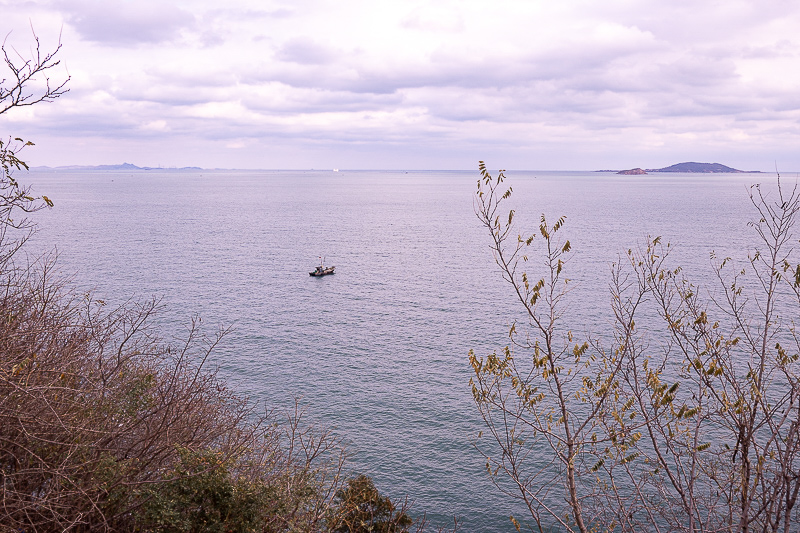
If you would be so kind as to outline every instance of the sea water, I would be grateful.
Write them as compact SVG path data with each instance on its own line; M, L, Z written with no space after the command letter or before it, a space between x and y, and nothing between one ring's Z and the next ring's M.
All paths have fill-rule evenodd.
M380 490L396 499L411 498L415 515L425 513L432 524L447 525L457 516L464 531L514 531L508 515L524 516L524 509L492 487L474 443L484 426L470 396L468 350L482 356L507 344L509 324L525 317L492 259L489 235L474 215L473 201L478 172L324 171L72 171L35 171L21 178L55 201L55 207L32 215L40 229L25 250L32 255L57 250L59 270L71 276L73 285L113 304L156 297L163 305L155 320L165 335L179 340L195 315L201 317L205 332L231 328L209 361L234 390L278 411L288 409L298 397L314 424L330 427L347 442L349 471L370 475ZM621 176L605 173L508 171L520 232L536 232L543 212L551 224L560 216L567 216L562 234L569 238L575 254L565 268L574 285L564 322L576 331L600 335L612 326L609 304L610 265L651 236L676 244L672 262L684 265L698 283L713 283L710 253L742 255L755 240L746 223L755 216L747 196L750 183L775 181L767 174ZM307 275L322 258L337 269L335 275L318 278ZM542 266L534 253L528 267L534 272Z

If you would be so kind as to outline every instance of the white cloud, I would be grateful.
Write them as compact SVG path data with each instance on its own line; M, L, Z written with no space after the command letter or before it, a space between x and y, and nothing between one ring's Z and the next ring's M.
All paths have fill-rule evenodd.
M65 17L65 22L73 26L84 40L115 46L123 46L147 43L161 43L177 40L182 30L191 27L195 20L192 14L167 2L159 2L143 0L130 1L122 0L66 0L57 4Z
M503 0L417 0L374 2L363 0L232 1L223 5L207 0L128 1L124 0L43 0L21 4L0 2L16 43L26 43L28 19L51 44L63 26L63 57L72 75L72 92L60 101L29 114L14 113L13 125L34 135L102 137L104 149L119 153L153 143L146 153L167 165L331 167L318 159L342 150L364 167L375 167L416 156L425 167L438 158L444 168L483 148L524 166L559 167L630 166L631 155L679 154L688 149L719 153L727 143L732 154L758 158L757 150L769 150L767 159L800 160L794 153L800 108L800 42L795 35L800 9L778 0L717 2L680 0L669 2L623 0L555 2ZM275 153L266 158L262 140L280 143L288 161L275 164ZM68 163L88 162L99 153L72 151ZM236 160L226 160L227 146L236 146ZM0 118L0 127L12 127L12 114ZM188 160L201 154L205 161Z
M290 40L283 45L277 53L275 57L281 61L296 63L303 65L324 65L332 62L336 57L336 52L332 49L307 38L297 38Z

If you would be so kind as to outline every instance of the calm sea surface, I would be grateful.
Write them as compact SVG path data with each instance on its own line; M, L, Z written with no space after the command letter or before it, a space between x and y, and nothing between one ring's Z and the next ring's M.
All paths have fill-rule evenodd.
M472 202L478 172L296 171L36 172L27 176L38 192L55 200L56 208L34 215L41 228L27 249L30 254L58 249L60 271L73 276L75 285L113 303L159 296L165 307L156 320L168 337L180 337L197 314L210 334L219 326L233 327L211 361L235 389L280 410L300 396L314 422L334 426L351 451L350 470L372 475L379 489L395 498L408 495L434 524L445 525L458 516L465 531L514 531L507 517L521 510L495 492L472 445L482 427L469 390L468 350L484 355L506 344L508 324L521 315L491 258L488 236L474 217ZM577 331L603 332L610 324L608 288L610 263L651 234L678 245L673 257L701 283L710 282L710 251L741 256L754 240L745 223L753 217L746 190L754 181L775 182L772 175L681 175L619 176L611 174L564 172L507 172L521 229L537 230L539 215L568 216L565 230L576 253L567 269L577 286L570 298L569 324ZM320 257L336 267L336 275L320 278L308 276Z

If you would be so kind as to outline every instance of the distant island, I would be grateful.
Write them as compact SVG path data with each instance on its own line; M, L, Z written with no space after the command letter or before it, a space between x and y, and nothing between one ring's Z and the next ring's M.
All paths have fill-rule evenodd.
M647 169L647 172L670 172L693 173L760 173L760 171L745 171L736 169L717 163L707 163L685 162L658 169Z
M636 168L628 170L615 171L611 170L603 170L597 172L615 172L621 175L641 175L651 173L667 172L680 173L760 173L760 171L745 171L736 169L717 163L684 162L658 169L646 169Z
M44 166L34 167L33 170L72 170L91 171L95 170L100 171L137 171L141 170L146 171L154 170L163 171L169 171L204 170L199 167L183 167L177 168L173 167L169 168L155 167L141 167L128 163L122 163L124 164L110 165L82 166L78 165L52 167Z
M634 168L636 169L624 170L616 172L617 174L626 175L643 175L648 173L644 170L640 168Z

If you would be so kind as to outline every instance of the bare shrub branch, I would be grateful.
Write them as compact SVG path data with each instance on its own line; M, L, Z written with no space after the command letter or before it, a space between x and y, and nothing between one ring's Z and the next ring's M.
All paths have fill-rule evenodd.
M475 203L477 216L490 233L494 258L529 319L523 335L512 325L510 346L481 359L470 352L473 394L491 439L478 442L495 485L527 504L531 529L543 531L556 526L568 531L751 531L768 532L789 531L800 519L796 503L800 487L800 381L797 376L800 345L795 322L800 296L800 268L793 254L793 228L800 210L798 190L786 191L780 181L769 194L756 185L749 196L759 219L751 224L759 243L742 268L727 257L716 264L717 291L692 285L680 267L669 266L670 246L653 237L613 266L611 277L611 311L615 326L612 333L580 343L563 325L565 284L561 281L570 241L555 239L564 219L549 227L543 217L538 233L514 238L512 210L506 219L499 206L512 194L505 186L503 172L493 179L482 164ZM535 275L521 271L528 258L534 259ZM512 520L520 527L526 524L518 516Z

